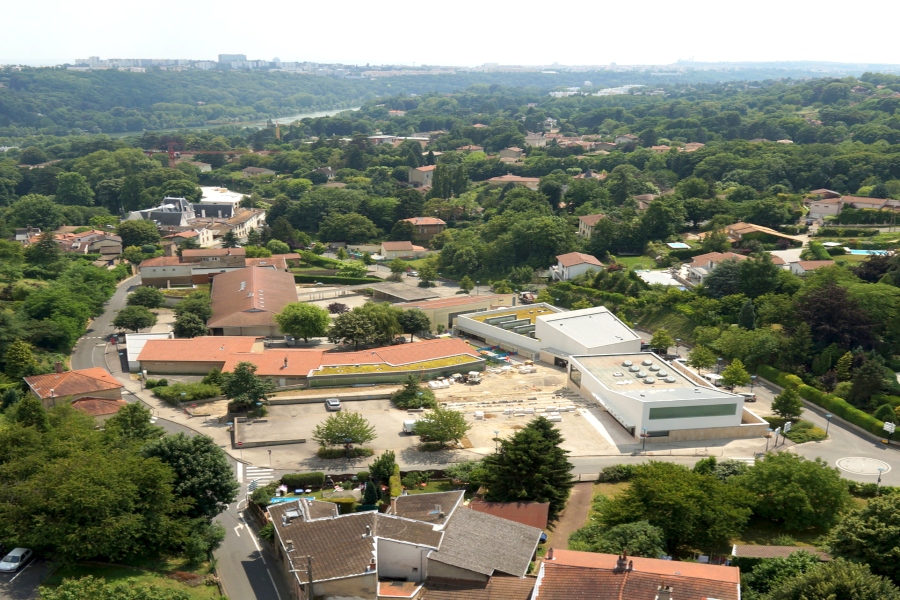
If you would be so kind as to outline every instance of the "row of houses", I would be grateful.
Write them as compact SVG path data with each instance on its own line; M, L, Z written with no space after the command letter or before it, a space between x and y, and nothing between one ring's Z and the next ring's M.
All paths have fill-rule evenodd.
M687 266L687 282L693 285L699 285L723 262L727 260L740 261L746 260L748 256L731 252L712 252L693 257L691 262ZM772 262L782 268L791 271L794 275L803 276L818 269L835 265L835 260L799 260L787 262L779 256L773 255Z
M826 217L839 215L844 207L859 209L885 210L897 211L900 206L900 201L888 198L884 199L846 195L846 196L832 190L824 189L817 189L808 193L813 197L806 200L809 211L808 216L812 219L822 220Z

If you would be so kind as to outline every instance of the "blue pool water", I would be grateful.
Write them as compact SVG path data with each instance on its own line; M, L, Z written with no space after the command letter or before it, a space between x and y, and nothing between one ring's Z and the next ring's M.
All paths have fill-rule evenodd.
M884 255L888 254L888 251L882 250L866 250L852 249L848 252L853 255Z

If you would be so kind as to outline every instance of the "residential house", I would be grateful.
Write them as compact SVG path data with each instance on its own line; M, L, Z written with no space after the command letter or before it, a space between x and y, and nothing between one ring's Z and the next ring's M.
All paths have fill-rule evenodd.
M180 246L188 239L192 239L197 242L200 248L210 248L214 243L214 239L213 230L204 227L192 228L174 232L167 234L163 231L163 239L167 239Z
M162 204L156 207L131 212L125 220L150 220L155 222L159 226L188 226L194 217L194 210L189 202L184 198L165 197Z
M427 166L419 167L410 169L408 177L409 183L417 187L431 187L432 185L434 171L436 167L435 165L429 165Z
M538 529L462 508L462 491L402 496L393 500L387 514L373 511L339 515L333 503L305 499L270 505L267 509L269 518L274 525L276 554L293 598L304 600L319 597L375 598L380 597L416 597L425 581L446 582L451 579L456 585L486 587L493 579L512 578L520 582L534 582L525 578L542 532ZM306 556L312 558L312 573L305 572Z
M577 252L571 252L556 257L558 262L556 266L551 266L550 270L552 279L560 281L568 281L589 271L602 269L604 265L597 259L593 256Z
M591 179L599 181L604 181L607 177L606 171L596 172L589 168L583 172L579 174L574 176L573 179Z
M732 552L732 556L742 558L756 558L761 559L782 558L786 558L795 552L804 551L817 555L821 561L826 562L831 560L830 555L825 552L814 547L806 546L782 546L760 545L733 545Z
M466 145L456 148L456 150L468 153L475 152L484 152L484 146L474 145Z
M579 216L579 220L578 235L586 239L590 239L594 228L600 220L606 217L602 214L594 214L590 215Z
M669 152L671 149L671 147L667 145L655 145L651 146L650 150L655 153L662 154Z
M401 110L389 110L388 113L389 117L400 117L405 116L406 112L407 111Z
M511 147L499 151L499 156L502 158L512 158L517 160L521 158L524 154L524 150L520 148L516 147Z
M859 209L871 209L873 210L896 209L900 204L897 200L866 197L850 196L842 196L841 201L842 207L848 207Z
M41 229L34 227L28 227L24 228L16 228L14 234L14 241L24 244L30 243L30 240L41 235Z
M446 228L446 223L441 219L434 217L414 217L402 220L413 224L414 230L414 240L419 241L426 242L432 239L436 235L442 232Z
M414 245L409 241L386 241L381 244L380 254L388 261L398 258L405 259L414 259L421 258L427 255L427 249L421 246Z
M141 285L160 288L184 287L193 285L193 266L189 263L185 263L177 256L163 256L144 260L140 264L138 268L141 278Z
M51 408L61 401L70 401L86 397L93 397L111 399L121 399L121 391L124 386L103 368L93 368L70 371L62 371L62 363L56 362L54 373L33 376L24 378L31 391L42 403L45 408Z
M526 577L522 578L499 575L495 575L485 582L481 581L454 580L428 577L422 587L422 592L417 600L530 600L535 582L534 577Z
M547 529L549 513L549 502L489 502L479 498L475 498L468 503L470 509L540 529Z
M841 211L842 205L840 198L823 198L809 201L808 202L809 212L808 217L812 219L821 220L828 216L838 215Z
M692 262L688 264L688 282L694 285L698 285L702 283L707 276L720 264L726 260L735 260L739 261L746 260L746 256L730 252L723 253L717 252L712 252L692 257Z
M531 600L570 600L574 598L587 598L597 600L740 600L740 570L736 567L687 562L564 550L550 549L541 564Z
M543 132L534 133L528 132L525 137L525 145L531 147L545 147L548 140L544 136Z
M751 223L739 222L726 226L726 233L732 242L737 242L749 236L753 239L766 238L772 238L784 240L788 242L793 246L799 246L803 244L804 240L798 237L785 234L770 228L753 224Z
M831 266L835 264L834 260L802 260L800 261L788 263L788 267L793 274L800 276L806 275L808 273L817 269Z
M637 210L641 211L648 210L650 203L660 196L659 195L650 193L652 194L643 194L634 196L631 198L635 201Z
M259 229L265 222L266 212L261 209L243 209L226 221L224 229L233 231L240 241L245 241L250 230ZM220 227L223 236L225 231Z
M601 151L610 152L617 149L617 144L610 142L601 141L594 143L594 151Z
M240 170L244 178L259 176L273 176L277 174L274 170L263 168L250 166Z
M632 143L636 143L639 139L636 135L630 134L621 134L616 136L614 141L617 146L624 145Z
M197 267L212 268L242 268L245 266L246 252L242 246L235 248L213 248L185 249L182 253L181 259L184 263L188 263Z
M510 174L494 177L487 180L488 184L492 186L504 186L510 183L517 187L525 187L532 190L537 190L540 184L540 179L535 177L526 177Z
M299 301L292 273L254 266L219 274L212 279L211 296L212 315L207 324L213 336L254 336L281 337L282 333L274 317L287 305Z
M324 167L321 167L314 170L314 172L322 173L326 176L329 181L335 178L336 172L332 167L328 166Z
M841 197L840 193L832 190L821 188L822 189L811 190L808 194L815 196L819 199L832 199Z
M72 401L71 406L75 409L91 416L97 421L104 422L119 412L119 410L128 404L124 399L113 399L90 397L84 397Z
M705 144L697 142L689 142L684 145L683 150L685 152L693 152L702 148L705 147Z

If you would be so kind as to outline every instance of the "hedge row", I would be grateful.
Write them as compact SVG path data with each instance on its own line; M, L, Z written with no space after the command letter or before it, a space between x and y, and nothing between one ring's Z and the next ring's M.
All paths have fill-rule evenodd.
M876 228L862 229L830 227L821 227L816 233L816 237L869 237L878 235L881 232Z
M399 466L395 465L391 476L389 480L389 486L390 496L393 498L399 497L402 493L402 485Z
M323 488L325 481L325 474L322 472L312 472L308 473L294 473L282 475L281 482L291 490L302 488L314 488L312 487Z
M331 502L337 504L339 514L343 515L350 514L355 512L355 506L356 502L354 498L349 497L347 498L336 498L326 499L325 501Z
M362 278L335 276L313 275L307 275L294 273L294 278L296 283L317 283L330 284L357 285L375 283L383 283L383 279L366 277Z
M797 391L801 397L839 417L872 433L879 436L884 435L883 422L853 406L841 398L832 394L828 394L805 384L798 376L781 372L769 365L762 365L757 368L757 373L766 379L782 387L787 387L791 385L797 386Z
M220 388L216 385L200 383L175 383L170 385L160 387L160 386L155 387L153 392L155 396L169 403L174 405L180 402L189 402L216 397L222 394Z

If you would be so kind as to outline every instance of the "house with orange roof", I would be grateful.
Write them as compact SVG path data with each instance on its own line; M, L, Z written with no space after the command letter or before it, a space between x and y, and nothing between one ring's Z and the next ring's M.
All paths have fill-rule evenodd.
M50 408L58 404L86 397L92 397L112 399L121 399L123 385L105 369L97 367L86 369L70 371L63 371L61 362L56 362L54 373L31 376L24 379L30 390L42 403L45 408Z
M414 239L417 241L426 242L430 240L436 235L442 232L446 227L446 222L439 218L435 217L413 217L401 220L412 224L414 228Z
M398 258L405 259L412 259L421 258L427 255L427 249L421 246L415 245L410 241L386 241L381 244L380 254L388 261Z
M408 177L409 183L416 187L431 187L435 168L435 165L429 165L410 169Z
M594 214L590 215L579 216L579 222L578 235L586 239L590 239L594 228L600 220L606 217L602 214Z
M450 331L456 326L459 315L505 307L514 306L516 302L514 294L490 294L488 295L461 295L450 297L402 303L395 305L399 308L406 310L415 308L421 310L430 319L432 332L439 332L439 326L446 331Z
M740 570L735 567L648 558L554 549L549 549L541 565L531 600L570 600L574 598L589 598L593 600L732 600L740 600Z
M102 422L117 414L122 408L128 404L124 399L113 399L90 397L84 397L74 400L71 404L72 408L91 416L97 421Z
M299 301L293 274L284 271L256 266L251 266L220 274L213 278L211 290L211 301L212 315L206 323L213 335L226 336L283 337L275 318L287 305Z
M833 260L802 260L800 261L788 263L788 267L792 273L799 276L803 276L810 272L814 271L821 268L832 266L837 263Z
M499 151L500 158L511 158L517 160L523 157L524 151L523 149L516 147L511 147Z
M556 266L551 266L550 270L552 279L560 281L568 281L586 273L591 270L597 271L605 267L598 259L590 255L578 252L571 252L556 257L558 262Z
M704 280L718 265L727 260L741 261L746 260L746 256L730 252L723 253L717 252L711 252L705 254L699 255L692 258L692 262L688 264L688 282L694 285L700 285Z
M487 183L492 186L504 186L508 184L512 184L517 187L525 187L532 190L537 190L540 184L540 179L536 177L526 177L510 174L499 176L488 179Z

